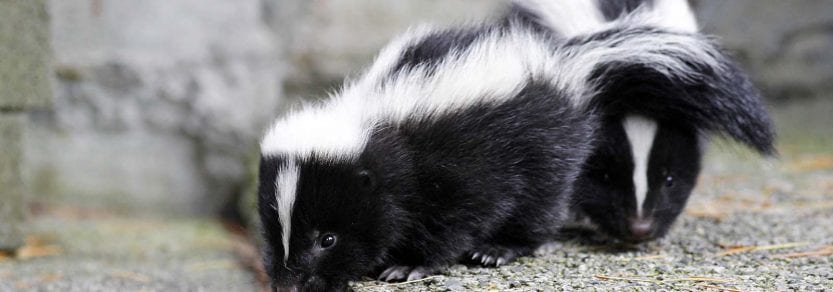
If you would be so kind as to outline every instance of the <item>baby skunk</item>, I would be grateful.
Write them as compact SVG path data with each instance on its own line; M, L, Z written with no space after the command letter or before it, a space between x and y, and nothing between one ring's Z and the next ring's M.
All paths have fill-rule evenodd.
M773 127L757 92L743 72L719 52L711 52L722 55L710 56L720 60L720 64L710 64L711 68L685 78L668 78L650 68L625 64L608 67L596 80L601 85L597 95L592 97L595 106L603 111L602 125L594 154L589 159L579 180L573 200L575 217L585 217L602 232L620 240L634 243L654 239L665 235L684 207L699 175L705 138L710 134L722 134L741 142L765 155L775 155ZM547 7L533 11L558 11L571 10L574 15L584 15L582 31L570 28L576 22L563 18L546 18L556 13L538 13L538 20L545 24L556 23L548 28L567 34L581 34L590 31L620 30L636 19L646 19L654 26L686 33L697 33L697 24L686 0L623 1L619 0L599 0L580 7L559 2L548 2L549 6L558 5L562 7Z
M530 253L562 225L573 187L591 150L599 118L590 102L595 95L605 96L641 76L650 76L649 82L696 91L691 97L728 95L724 88L741 77L717 47L702 37L647 27L637 19L613 29L571 38L546 30L531 11L517 8L500 22L473 27L441 30L428 28L415 29L389 44L366 72L324 103L308 106L274 122L261 142L259 209L266 244L264 262L276 289L313 291L344 289L349 281L369 274L389 281L418 279L459 260L495 266ZM710 117L711 111L692 117Z
M379 279L390 281L419 279L463 258L485 265L499 265L530 253L554 233L564 220L573 185L590 150L594 120L570 102L579 85L541 66L556 63L551 41L520 24L508 24L438 31L427 27L409 32L386 47L366 73L323 104L308 106L275 122L261 142L259 209L267 245L264 263L276 289L312 291L345 289L348 281L380 271Z

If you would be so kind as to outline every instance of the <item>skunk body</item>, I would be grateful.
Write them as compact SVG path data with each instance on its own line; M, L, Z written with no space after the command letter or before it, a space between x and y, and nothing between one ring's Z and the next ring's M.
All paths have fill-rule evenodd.
M341 92L324 103L307 106L276 121L261 142L259 210L266 242L264 261L275 286L282 289L323 290L344 288L349 281L375 272L386 281L420 278L461 259L486 265L500 264L531 252L562 224L576 180L591 151L601 121L597 110L610 94L634 79L630 73L676 81L702 91L722 90L724 84L735 83L737 76L720 74L734 67L711 42L698 36L664 31L634 19L614 29L593 32L582 24L571 27L582 36L554 33L537 13L519 1L507 17L493 24L445 30L418 28L392 41L358 80L347 82Z
M499 265L529 253L555 233L565 217L572 186L590 150L593 118L572 104L565 91L569 85L555 82L536 67L544 60L537 55L550 50L550 42L529 33L524 26L494 26L452 30L425 30L412 32L387 47L364 77L346 87L341 94L327 102L298 111L275 123L262 142L259 207L268 249L265 262L276 286L315 290L344 288L348 281L376 272L381 279L390 281L420 278L462 258L485 265Z
M699 175L706 137L713 134L724 134L766 155L774 154L772 125L757 92L743 72L720 51L716 51L719 62L693 72L689 78L672 78L651 68L627 64L610 66L597 79L599 92L591 97L591 103L603 113L594 153L587 162L577 185L573 203L575 220L588 220L607 235L629 242L641 242L663 236L684 208ZM641 1L599 0L580 7L555 1L531 1L540 5L535 11L568 11L573 15L585 15L584 26L579 29L569 27L561 22L577 23L564 17L546 17L557 13L539 13L536 18L552 30L573 37L606 31L615 31L635 20L647 23L649 27L687 34L695 34L698 26L686 0L645 0Z

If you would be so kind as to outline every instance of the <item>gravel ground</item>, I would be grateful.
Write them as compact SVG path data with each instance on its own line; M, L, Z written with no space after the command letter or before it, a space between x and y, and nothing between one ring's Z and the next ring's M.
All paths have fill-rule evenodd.
M825 256L812 256L789 258L784 255L833 247L833 164L833 160L828 160L830 165L826 170L811 171L803 183L791 183L788 172L761 179L760 184L737 173L718 175L713 171L701 181L702 185L687 212L669 236L657 242L636 246L623 246L589 239L585 236L552 244L548 251L496 269L475 268L458 265L442 272L437 277L412 284L388 285L378 282L356 283L355 288L364 291L389 291L528 290L608 290L612 289L639 290L702 290L707 288L750 291L763 290L805 290L833 289L833 249Z
M26 248L18 251L18 260L0 258L0 291L255 291L254 277L240 264L235 252L236 242L220 225L209 220L186 219L118 218L108 213L90 216L85 212L79 218L77 209L62 209L34 220L29 227L30 235Z
M481 268L458 265L442 270L435 276L413 283L390 284L373 281L355 282L353 288L359 291L450 291L473 290L509 291L608 290L722 290L726 291L791 290L833 290L833 128L833 99L780 107L776 115L781 135L779 146L781 159L768 161L760 159L748 152L718 142L709 154L703 174L687 210L669 236L659 241L636 246L624 246L606 242L586 233L554 243L537 256L524 258L499 268ZM0 254L0 291L252 291L258 288L254 278L238 256L253 253L241 247L241 243L212 220L164 218L126 218L110 211L91 211L59 207L34 217L28 229L31 235L26 252L19 252L18 260ZM826 254L797 254L827 250Z
M466 290L521 291L538 290L549 291L572 290L721 290L725 291L794 290L833 290L833 114L833 98L826 101L810 101L779 108L775 115L780 135L780 159L762 160L749 152L719 140L710 150L701 179L685 213L668 236L656 242L635 246L622 246L589 236L585 233L554 243L535 257L527 257L500 268L482 268L457 265L442 271L435 277L414 283L390 284L372 281L354 283L354 289L361 291L457 291ZM824 250L819 255L797 254Z

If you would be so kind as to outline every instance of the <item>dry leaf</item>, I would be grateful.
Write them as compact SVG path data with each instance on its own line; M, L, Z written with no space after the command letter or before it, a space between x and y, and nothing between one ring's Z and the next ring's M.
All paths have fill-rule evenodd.
M818 155L820 156L815 156L798 160L790 164L789 169L796 171L813 171L822 170L833 169L833 156L825 155Z
M7 260L11 260L13 257L14 256L10 253L5 251L0 251L0 262L7 261Z
M63 250L60 246L54 245L44 245L42 246L25 246L18 249L17 254L17 258L22 260L38 257L50 256L59 254L63 252Z
M25 241L25 245L19 248L16 252L16 258L24 260L31 258L48 256L60 254L64 251L60 246L52 244L48 244L44 238L36 236L28 236Z

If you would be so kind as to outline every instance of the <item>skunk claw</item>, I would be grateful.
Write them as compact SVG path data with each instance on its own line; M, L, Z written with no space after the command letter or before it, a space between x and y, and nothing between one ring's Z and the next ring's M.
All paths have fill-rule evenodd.
M430 269L420 266L413 267L409 266L391 266L382 272L377 279L380 281L390 282L399 281L407 281L416 280L424 278L431 273Z

